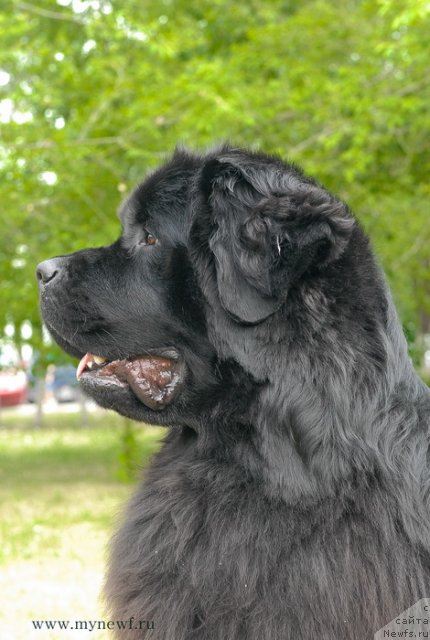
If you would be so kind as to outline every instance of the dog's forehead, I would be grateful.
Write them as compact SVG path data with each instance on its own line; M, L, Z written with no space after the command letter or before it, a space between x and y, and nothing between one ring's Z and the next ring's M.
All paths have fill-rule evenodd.
M124 225L144 225L150 222L157 224L158 219L161 223L165 218L177 219L183 217L189 196L189 191L192 180L199 166L195 158L175 156L168 164L156 170L147 176L134 190L120 208L119 216Z

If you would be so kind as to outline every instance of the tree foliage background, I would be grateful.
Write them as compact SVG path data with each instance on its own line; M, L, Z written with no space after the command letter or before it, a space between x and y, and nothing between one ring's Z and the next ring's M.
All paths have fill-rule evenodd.
M42 0L3 2L0 11L0 198L2 214L0 324L30 319L36 327L39 321L34 269L38 261L47 257L113 241L120 231L115 212L125 192L180 143L197 149L224 140L277 153L297 163L349 203L370 234L388 276L405 326L410 333L429 331L430 297L430 222L429 203L430 77L429 56L430 6L427 0L300 0L249 0L245 3L222 0Z

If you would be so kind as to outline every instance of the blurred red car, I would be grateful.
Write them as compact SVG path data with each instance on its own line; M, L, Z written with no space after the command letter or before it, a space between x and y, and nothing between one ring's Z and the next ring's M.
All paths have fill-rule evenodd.
M27 393L27 379L25 374L22 370L18 372L0 372L0 407L9 407L19 405L26 401Z

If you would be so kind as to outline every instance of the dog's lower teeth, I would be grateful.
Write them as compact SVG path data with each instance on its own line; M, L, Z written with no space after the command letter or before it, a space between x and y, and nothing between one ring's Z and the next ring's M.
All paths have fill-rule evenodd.
M94 362L98 365L105 363L107 360L106 358L94 355L93 358Z

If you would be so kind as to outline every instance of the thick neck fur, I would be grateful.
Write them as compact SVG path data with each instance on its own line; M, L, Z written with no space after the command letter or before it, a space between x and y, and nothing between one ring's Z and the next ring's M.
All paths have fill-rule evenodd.
M345 486L359 478L364 482L377 477L386 485L397 500L407 503L411 483L430 488L425 441L429 424L430 406L429 394L415 373L407 352L407 346L393 302L380 270L369 251L365 259L368 268L365 282L356 280L355 275L364 271L354 268L355 253L346 257L340 269L349 269L351 277L346 287L354 291L357 301L356 316L343 315L342 296L351 296L351 292L338 287L334 271L330 281L306 284L291 292L284 308L282 324L274 317L269 341L267 328L237 328L231 323L228 333L215 324L211 327L218 351L234 358L263 383L247 417L253 428L255 447L244 452L239 445L238 460L248 468L258 467L258 475L263 472L269 494L292 504L305 498L322 499L342 493ZM426 495L422 505L403 509L428 518ZM417 450L422 452L422 459L414 469L409 463L413 452L416 460ZM234 343L226 343L224 336L234 334ZM361 290L368 284L370 293ZM362 252L365 239L360 238ZM414 525L415 533L422 528ZM421 417L416 421L421 406Z

